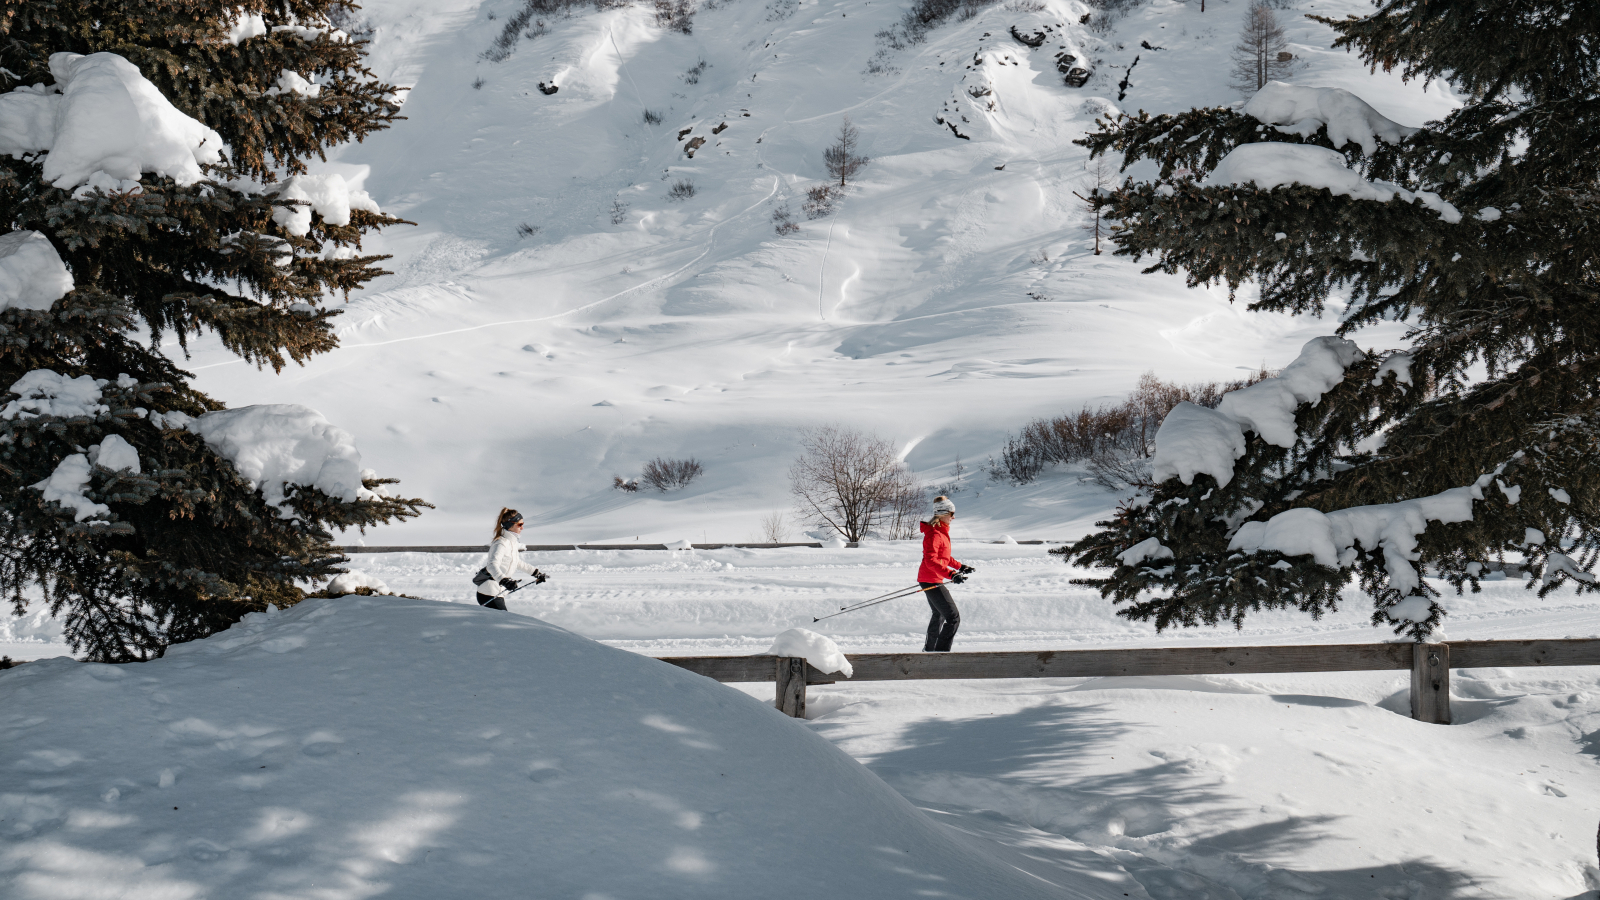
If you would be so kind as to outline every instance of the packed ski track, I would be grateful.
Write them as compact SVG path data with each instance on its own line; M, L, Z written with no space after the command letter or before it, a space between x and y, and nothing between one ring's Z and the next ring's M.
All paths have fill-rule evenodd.
M364 249L391 254L390 274L343 301L339 350L278 374L252 369L212 342L190 346L197 386L229 404L303 403L356 436L363 463L438 506L414 522L339 539L385 546L486 544L495 510L512 505L527 515L526 543L762 541L764 516L791 508L787 473L800 427L837 422L893 439L918 477L955 498L954 555L979 570L956 594L963 616L957 651L1390 641L1353 589L1337 614L1259 613L1243 625L1161 632L1124 618L1048 549L1087 533L1121 498L1064 469L1022 487L990 480L980 466L1029 419L1121 398L1147 370L1169 381L1217 381L1289 362L1308 339L1334 331L1340 306L1323 319L1250 313L1247 302L1094 250L1081 205L1087 155L1071 142L1107 113L1235 103L1226 61L1248 3L1151 0L1111 12L1070 0L994 4L885 56L878 37L905 9L882 0L734 0L701 5L689 35L660 29L642 5L553 17L501 63L482 58L519 0L369 0L373 72L408 88L403 122L318 164L417 226L391 228ZM1600 671L1572 668L1455 671L1451 727L1407 719L1406 672L815 685L804 724L771 710L771 685L719 686L641 656L762 653L788 628L816 630L848 653L917 651L929 612L919 596L814 623L813 618L914 581L916 544L870 541L860 548L526 553L552 580L511 597L509 617L472 604L477 554L353 554L351 568L404 596L317 600L247 621L152 663L111 667L56 659L0 672L0 896L12 897L415 897L524 895L583 898L783 896L808 883L821 895L1281 900L1597 900L1595 767L1600 758ZM1370 72L1303 14L1367 14L1360 0L1280 3L1298 85L1347 88L1402 125L1417 126L1456 107L1449 87ZM1559 591L1542 600L1513 578L1446 601L1445 640L1600 636L1600 604ZM829 217L807 220L801 206L844 115L859 127L870 163ZM24 660L65 655L58 626L40 606L0 623L0 653ZM671 495L610 489L655 456L698 458L706 474ZM1052 57L1058 45L1095 62L1084 88L1064 87ZM1403 322L1351 334L1364 350L1396 346ZM1010 26L1059 28L1040 50L1011 39ZM801 231L777 235L771 214L786 206Z

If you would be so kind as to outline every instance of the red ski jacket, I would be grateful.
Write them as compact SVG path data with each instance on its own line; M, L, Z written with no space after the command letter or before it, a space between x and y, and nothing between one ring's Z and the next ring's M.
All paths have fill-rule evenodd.
M935 526L927 522L921 522L920 527L923 536L923 558L917 577L918 583L944 583L950 574L958 570L963 565L951 557L951 545L947 523L941 526Z

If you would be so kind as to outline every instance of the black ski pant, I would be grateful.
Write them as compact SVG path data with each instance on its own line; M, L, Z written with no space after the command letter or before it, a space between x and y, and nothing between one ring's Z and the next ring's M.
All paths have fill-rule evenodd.
M949 589L943 584L918 583L924 588L932 613L924 648L925 652L942 652L950 650L960 623L960 616Z
M503 596L495 596L479 593L477 599L479 605L503 611L507 610L505 600Z

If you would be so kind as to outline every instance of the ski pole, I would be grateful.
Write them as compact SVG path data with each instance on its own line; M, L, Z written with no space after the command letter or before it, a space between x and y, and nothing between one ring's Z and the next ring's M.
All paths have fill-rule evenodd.
M925 588L920 586L913 589L907 589L900 593L860 603L852 606L846 607L835 613L813 618L813 623L832 617L894 600L899 599L932 590L940 585Z
M881 599L890 599L904 594L908 594L916 590L918 586L914 585L913 586L895 589L888 592L855 604L851 604L844 607L840 607L840 611L845 611L853 607L874 602Z

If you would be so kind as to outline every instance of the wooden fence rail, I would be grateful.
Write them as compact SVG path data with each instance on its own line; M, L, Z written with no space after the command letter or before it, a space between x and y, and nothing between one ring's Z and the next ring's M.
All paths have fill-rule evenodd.
M347 554L417 552L432 553L484 553L488 548L487 543L478 545L363 546L349 545L334 546L335 550ZM617 544L556 544L524 545L524 551L535 552L586 550L667 550L669 545L662 543L621 543ZM713 550L729 548L750 549L770 549L796 547L823 548L822 542L767 542L691 543L691 548L697 550ZM1023 540L1014 542L1020 545L1060 544L1064 541ZM857 542L849 542L844 546L855 549L861 545ZM1001 544L1005 541L978 541L984 543Z
M776 706L791 716L804 717L806 685L889 680L1031 678L1222 674L1253 674L1411 669L1411 711L1413 718L1429 723L1450 724L1449 673L1452 668L1600 665L1600 639L1478 641L1426 644L1411 643L1149 648L1043 651L847 654L855 674L850 678L820 672L802 659L764 655L744 656L656 657L661 660L721 682L776 682Z

